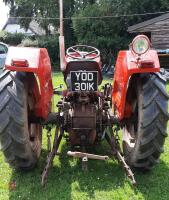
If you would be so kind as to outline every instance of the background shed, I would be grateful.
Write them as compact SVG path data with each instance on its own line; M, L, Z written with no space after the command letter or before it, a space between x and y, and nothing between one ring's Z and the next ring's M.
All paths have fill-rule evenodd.
M158 49L169 49L169 13L168 13L143 22L129 27L128 30L129 33L143 33L149 36L151 40L153 48Z

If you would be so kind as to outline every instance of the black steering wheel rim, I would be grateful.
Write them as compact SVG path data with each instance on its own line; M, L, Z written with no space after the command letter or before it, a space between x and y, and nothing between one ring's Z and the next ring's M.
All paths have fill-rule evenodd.
M92 60L100 56L100 51L96 48L92 46L84 45L74 45L76 46L72 46L68 48L66 52L67 56L68 56L74 59L83 60ZM80 51L78 51L78 48L84 48L92 50L88 52L87 50L87 52L85 51L86 52ZM73 52L79 54L79 57L77 56L72 55ZM96 55L89 57L85 57L90 55L92 54L95 53Z

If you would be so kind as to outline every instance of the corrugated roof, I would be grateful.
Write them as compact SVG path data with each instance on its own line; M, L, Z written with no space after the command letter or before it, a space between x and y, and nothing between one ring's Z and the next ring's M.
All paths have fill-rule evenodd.
M162 21L169 18L169 13L165 14L164 14L158 17L153 18L149 20L136 24L129 27L128 26L128 30L126 31L131 32L135 32L136 30L152 24L157 22Z

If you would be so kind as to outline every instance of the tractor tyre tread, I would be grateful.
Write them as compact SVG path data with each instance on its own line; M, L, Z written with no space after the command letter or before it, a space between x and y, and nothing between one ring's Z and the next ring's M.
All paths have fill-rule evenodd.
M143 75L143 78L141 80L141 94L142 102L140 106L141 114L140 118L140 122L137 139L134 149L127 152L126 160L130 166L132 166L141 170L150 170L153 166L159 162L160 154L164 151L163 148L165 139L167 136L167 122L169 117L168 112L168 103L169 95L167 94L165 86L166 82L164 78L163 78L159 72L155 74L149 74Z
M25 119L24 114L24 105L23 107L24 98L23 91L25 91L24 85L22 82L23 75L20 73L6 71L0 75L0 148L4 155L6 162L8 162L11 167L17 170L29 170L35 167L37 161L37 157L30 143L28 135L24 126Z

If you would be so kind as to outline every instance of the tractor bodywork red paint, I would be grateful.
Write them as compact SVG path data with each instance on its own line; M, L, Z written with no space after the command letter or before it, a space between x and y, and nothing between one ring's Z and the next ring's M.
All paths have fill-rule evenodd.
M146 53L144 54L139 58L141 59L137 61L137 55L136 55L131 51L120 51L117 59L115 71L113 88L112 95L112 100L114 108L113 109L115 110L118 117L121 120L125 118L129 118L130 117L132 112L132 108L130 104L126 101L126 96L128 88L129 81L131 77L133 74L144 73L158 72L160 70L160 66L158 56L156 51L154 50L150 50Z
M7 70L13 71L24 72L30 72L34 73L37 77L37 81L34 81L34 92L37 93L37 102L35 106L35 115L44 119L46 119L48 115L51 110L51 100L53 95L52 74L50 60L47 50L43 48L34 48L10 47L8 53L5 66ZM32 83L30 83L30 87L32 87Z

